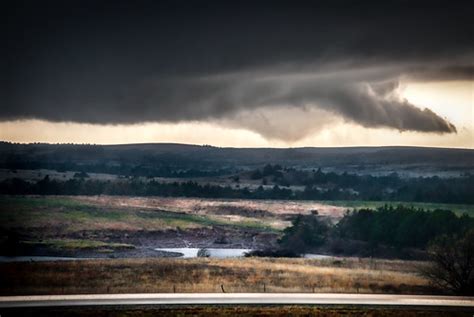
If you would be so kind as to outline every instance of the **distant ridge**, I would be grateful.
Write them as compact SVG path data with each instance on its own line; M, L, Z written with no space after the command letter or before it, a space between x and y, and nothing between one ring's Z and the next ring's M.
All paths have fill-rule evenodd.
M257 165L271 163L305 167L357 165L396 165L400 164L422 166L444 166L448 168L469 168L474 167L474 149L404 146L316 147L282 148L241 148L171 143L156 143L105 145L71 144L21 144L5 142L0 142L0 166L6 166L11 160L58 162L74 162L78 164L105 161L109 164L114 162L118 163L123 162L141 164L145 162L168 161L185 161L189 164L203 162L217 166L233 164L242 165Z
M207 144L176 143L170 142L135 143L104 144L82 143L54 143L42 142L20 143L5 141L0 141L0 146L5 145L21 145L25 146L27 145L50 146L89 146L112 147L134 147L138 146L147 147L171 146L178 147L214 148L219 149L262 149L283 150L294 149L298 150L311 149L364 149L368 150L373 149L435 149L458 150L474 151L474 149L454 147L441 147L423 146L401 145L373 146L312 146L290 147L236 147L218 146Z

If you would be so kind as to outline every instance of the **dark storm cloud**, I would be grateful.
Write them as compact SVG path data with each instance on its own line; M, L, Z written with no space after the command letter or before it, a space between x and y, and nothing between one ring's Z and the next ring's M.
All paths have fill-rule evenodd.
M472 72L473 49L471 19L473 11L470 2L403 2L367 1L363 3L346 1L329 1L325 4L301 1L281 2L137 1L75 1L61 2L17 1L6 9L5 49L2 58L2 102L0 120L35 118L57 121L69 121L99 123L134 123L147 121L170 122L229 118L242 111L273 107L309 107L318 108L367 127L389 127L394 129L444 133L457 131L453 125L429 110L421 110L396 96L396 84L399 77L414 80L466 79Z
M407 75L407 80L418 81L429 81L452 80L461 80L474 81L474 62L470 65L459 65L442 67L432 68L421 68L414 70Z

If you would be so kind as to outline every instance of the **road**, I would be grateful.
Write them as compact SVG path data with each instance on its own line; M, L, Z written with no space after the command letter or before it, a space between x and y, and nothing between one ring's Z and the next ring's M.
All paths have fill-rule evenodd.
M432 296L408 295L357 294L289 293L227 293L223 294L215 293L175 293L166 293L160 294L101 294L79 295L56 295L34 296L6 296L0 297L0 308L25 307L84 306L127 305L142 305L203 304L215 304L219 305L230 304L300 304L309 305L313 304L326 305L373 305L396 306L431 306L474 307L474 297Z

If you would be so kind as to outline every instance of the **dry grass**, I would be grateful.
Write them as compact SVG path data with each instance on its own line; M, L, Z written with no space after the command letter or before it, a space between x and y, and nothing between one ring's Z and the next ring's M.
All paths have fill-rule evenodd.
M69 197L73 200L102 207L107 207L149 210L162 209L173 212L182 213L199 216L205 216L216 221L224 223L240 225L246 225L252 227L263 224L270 229L281 230L290 225L290 221L287 219L287 215L304 214L310 214L312 210L318 210L319 214L336 221L342 217L346 208L310 201L255 200L237 199L217 199L158 197L139 197L103 196L89 196Z
M83 196L74 198L80 201L96 204L100 206L129 207L147 209L153 209L160 208L171 211L188 213L202 215L207 215L211 214L221 216L224 212L233 215L250 217L256 219L264 219L269 222L273 217L275 227L282 228L288 225L289 221L283 221L281 216L299 214L309 214L313 210L318 210L319 214L335 220L340 219L344 214L347 208L339 206L334 206L329 203L324 203L312 201L265 200L231 199L216 199L172 197L133 197L103 196Z
M265 200L231 199L218 199L174 197L136 197L108 196L102 195L100 196L80 196L76 198L79 200L95 202L99 204L136 207L145 208L162 208L173 211L188 211L192 210L196 212L203 210L225 209L229 207L234 208L241 208L255 210L261 210L276 214L293 214L310 213L311 210L318 210L321 214L331 216L342 216L346 208L332 205L328 202L324 203L312 201Z
M196 259L127 259L62 262L6 263L0 265L0 293L9 295L18 294L61 294L74 293L177 292L222 292L221 284L226 292L355 292L366 293L426 293L431 291L427 281L415 273L418 263L398 261L357 259L329 260L299 259L264 259L260 258L218 259L198 258Z

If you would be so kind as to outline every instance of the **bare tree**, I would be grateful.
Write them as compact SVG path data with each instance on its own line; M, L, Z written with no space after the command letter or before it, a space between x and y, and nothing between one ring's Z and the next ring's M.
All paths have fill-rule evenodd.
M436 239L430 244L429 251L432 261L431 265L422 269L422 274L428 278L435 286L459 295L474 295L474 230L469 230L462 237L458 238L454 237L442 236Z

